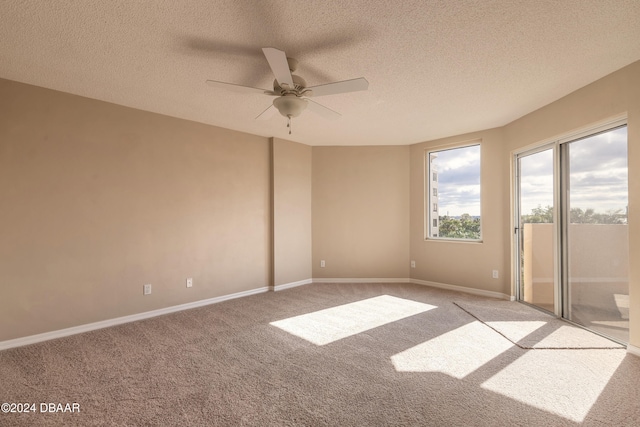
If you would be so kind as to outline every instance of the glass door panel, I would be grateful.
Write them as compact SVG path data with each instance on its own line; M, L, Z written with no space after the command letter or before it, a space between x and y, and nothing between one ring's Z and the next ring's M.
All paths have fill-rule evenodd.
M519 285L518 299L551 312L555 312L556 302L554 256L554 231L554 148L547 149L530 154L519 155L517 160L518 188L518 225L519 257L520 262L519 271Z
M566 259L564 267L565 291L564 317L589 328L628 343L629 314L628 253L628 231L627 220L628 198L627 159L627 128L624 126L562 145L562 156L565 160L564 170L567 175L565 193L564 224L566 224Z

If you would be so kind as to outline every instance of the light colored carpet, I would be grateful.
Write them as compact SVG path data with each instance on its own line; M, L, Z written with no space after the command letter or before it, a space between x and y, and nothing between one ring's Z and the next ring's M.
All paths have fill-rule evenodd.
M460 308L499 333L521 348L528 349L606 349L625 348L621 345L601 336L528 306L519 303L507 301L486 300L471 302L453 302Z
M80 406L80 413L0 414L0 426L143 426L638 426L640 419L640 358L628 355L624 349L530 350L520 348L452 303L481 304L487 299L410 284L314 284L279 292L256 295L142 321L0 352L0 402L77 402ZM321 334L323 320L328 322L330 334ZM362 323L352 319L365 312Z

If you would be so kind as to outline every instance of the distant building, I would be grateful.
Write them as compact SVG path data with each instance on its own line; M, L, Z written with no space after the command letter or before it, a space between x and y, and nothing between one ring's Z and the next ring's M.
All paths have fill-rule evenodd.
M428 216L430 223L430 231L429 235L432 237L438 237L439 229L438 187L438 172L435 160L437 157L437 153L429 153L429 187L430 197L426 198L430 201L430 214Z

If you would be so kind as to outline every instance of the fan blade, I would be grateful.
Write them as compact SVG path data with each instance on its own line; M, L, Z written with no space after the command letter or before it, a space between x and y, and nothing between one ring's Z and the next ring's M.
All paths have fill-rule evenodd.
M367 90L369 84L367 80L361 77L355 79L337 82L305 88L312 91L312 95L313 97L330 95L351 92Z
M335 120L341 117L341 115L335 111L316 102L309 99L305 99L308 101L307 108L317 114L327 119L331 120Z
M254 119L259 120L267 120L273 117L277 111L277 109L272 105L271 105L261 113Z
M277 94L272 91L264 89L245 86L231 83L221 82L212 80L208 80L205 82L211 86L222 88L231 91L241 93L257 93L275 96L280 94Z
M277 81L280 85L285 84L289 85L290 88L294 88L294 85L285 52L274 48L263 48L262 50Z

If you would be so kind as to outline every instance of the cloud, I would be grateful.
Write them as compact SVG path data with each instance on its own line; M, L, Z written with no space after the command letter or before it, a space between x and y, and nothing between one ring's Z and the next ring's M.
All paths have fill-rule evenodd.
M609 170L622 169L626 170L627 166L627 128L625 127L572 142L568 144L571 167L571 173L577 173L598 170Z
M627 128L623 127L568 143L570 171L570 189L569 194L571 206L584 209L591 208L599 212L606 212L613 209L626 209L628 196L627 153ZM480 145L439 151L434 161L438 171L438 202L440 215L458 216L464 213L480 216ZM553 150L549 149L520 158L520 188L522 212L526 214L539 206L544 207L553 205Z
M571 207L591 208L599 212L606 212L613 209L626 209L628 196L627 151L627 128L623 127L568 143L569 161L569 195ZM553 205L553 164L552 149L520 158L522 212L526 214L538 206L544 207Z
M438 172L438 197L439 215L445 215L457 216L467 213L471 215L480 215L480 145L446 150L438 152L434 164Z

